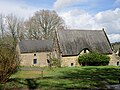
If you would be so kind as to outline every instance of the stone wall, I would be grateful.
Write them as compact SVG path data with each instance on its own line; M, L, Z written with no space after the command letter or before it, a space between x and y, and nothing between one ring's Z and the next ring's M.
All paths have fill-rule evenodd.
M69 67L74 66L80 66L79 62L78 64L78 59L79 55L77 56L71 56L61 57L61 65L62 67L67 66L71 66ZM107 56L111 57L110 58L109 66L110 65L118 66L117 65L117 63L118 61L120 66L120 59L118 59L114 53ZM81 55L85 54L83 51L79 54ZM88 50L87 53L89 53ZM70 64L74 63L73 64L73 65Z
M78 64L78 59L79 55L77 56L71 56L61 57L61 65L62 67L67 66L72 67L70 66L80 66L79 62ZM88 50L86 50L86 53L83 51L85 50L81 51L80 55L82 55L90 52ZM72 64L73 62L73 65Z
M78 66L78 56L70 56L66 57L62 57L61 60L61 66L64 67L69 66L70 67L74 66Z
M47 59L49 59L48 54L50 54L50 52L41 52L39 53L26 53L20 54L21 64L21 66L42 66L40 67L48 66ZM35 65L34 63L34 59L37 59L37 63ZM35 54L36 54L36 55L35 56Z
M48 66L47 59L49 59L48 55L52 52L41 52L39 53L26 53L20 54L21 64L21 66L42 66L40 67ZM76 66L80 66L78 62L78 59L79 55L77 56L70 56L60 57L61 61L61 66L64 67L68 66L71 67ZM110 61L109 65L117 65L118 60L120 63L120 60L115 57L117 56L113 53L114 54L108 55L110 57ZM37 63L36 64L32 63L35 62L32 60L37 59ZM80 55L84 54L83 50L80 54ZM36 56L33 55L36 54Z
M111 57L110 58L110 60L109 65L113 65L117 66L117 62L120 62L120 58L117 57L115 53L112 54L107 56Z

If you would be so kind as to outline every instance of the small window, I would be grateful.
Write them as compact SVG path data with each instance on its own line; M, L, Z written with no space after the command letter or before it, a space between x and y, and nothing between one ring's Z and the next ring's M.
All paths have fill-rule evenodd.
M37 64L37 59L33 59L33 64Z
M51 63L50 62L47 58L47 63Z
M71 67L72 66L75 64L71 63Z
M84 53L86 53L86 49L85 48Z
M36 54L33 55L36 56Z
M117 62L117 66L119 66L119 62Z

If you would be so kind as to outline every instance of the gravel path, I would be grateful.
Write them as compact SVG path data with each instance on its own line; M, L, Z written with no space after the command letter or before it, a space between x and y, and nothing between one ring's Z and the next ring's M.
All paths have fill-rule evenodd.
M34 67L20 67L19 71L20 70L27 71L42 71L46 68Z

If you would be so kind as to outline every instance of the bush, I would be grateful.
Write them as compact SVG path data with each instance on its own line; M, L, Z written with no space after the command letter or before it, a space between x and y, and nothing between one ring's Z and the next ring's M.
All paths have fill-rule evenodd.
M51 58L50 60L52 68L53 67L60 67L60 63L58 59L56 58Z
M11 75L12 74L16 71L20 61L19 62L19 58L15 48L10 45L6 44L0 44L0 83L4 83L8 80Z
M84 54L80 56L79 56L78 60L81 65L86 66L84 65L90 66L94 66L107 65L109 64L110 58L109 56L101 54L97 52L91 52L93 53Z

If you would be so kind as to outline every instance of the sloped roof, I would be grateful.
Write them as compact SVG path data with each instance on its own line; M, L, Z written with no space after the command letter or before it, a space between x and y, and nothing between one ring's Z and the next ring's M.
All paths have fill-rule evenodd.
M58 35L57 35L58 37L60 49L63 56L66 55L79 55L82 50L86 48L90 50L91 51L97 51L105 54L109 54L112 53L111 46L109 41L104 30L60 30L59 32L58 30Z
M53 46L53 42L49 40L24 40L20 42L19 41L20 52L23 53L37 52L47 52L52 51Z

